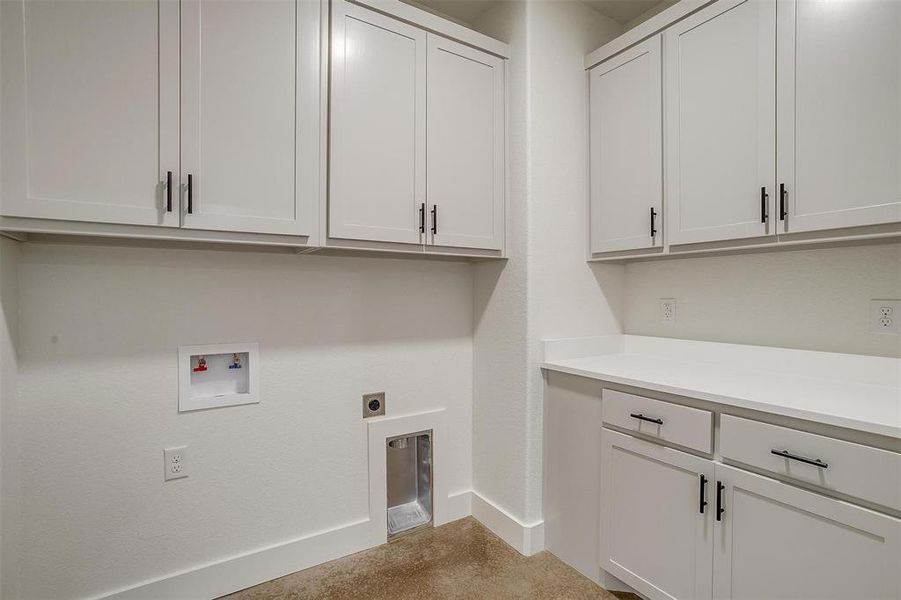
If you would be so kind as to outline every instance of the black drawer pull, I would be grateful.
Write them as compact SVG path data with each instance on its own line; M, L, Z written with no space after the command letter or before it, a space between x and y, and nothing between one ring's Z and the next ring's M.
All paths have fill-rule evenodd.
M787 215L786 204L786 200L787 192L784 182L780 186L780 220L784 221Z
M708 481L705 475L701 474L700 475L699 505L699 512L703 515L705 511L705 507L709 504L706 500L706 486Z
M422 203L419 210L419 229L420 233L425 233L425 203Z
M654 207L650 207L650 235L652 238L657 235L656 220L657 213Z
M766 191L766 187L761 187L761 223L767 223L768 219L768 195Z
M431 232L433 235L437 234L437 204L433 205L431 212L432 222Z
M722 521L722 514L726 511L723 507L723 492L725 488L724 484L717 480L716 510L716 521Z
M630 413L630 416L633 418L648 422L654 423L659 425L663 425L663 420L658 418L647 417L640 413L636 414L634 413Z
M193 179L192 174L189 173L187 176L188 181L187 184L187 213L192 215L193 211Z
M788 459L797 461L824 469L828 468L828 464L818 459L813 459L795 455L785 450L780 450L772 449L770 453L787 459Z
M166 204L167 208L166 207L167 212L172 212L172 171L167 171L166 196L167 200Z

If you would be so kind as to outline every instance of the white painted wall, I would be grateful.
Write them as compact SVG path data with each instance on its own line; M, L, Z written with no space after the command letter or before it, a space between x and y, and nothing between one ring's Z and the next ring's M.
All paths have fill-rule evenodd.
M901 298L901 244L891 244L792 251L632 263L626 266L626 309L625 332L631 334L774 346L837 352L901 357L901 336L869 333L868 317L870 299ZM664 323L659 318L659 298L677 298L676 323Z
M0 599L14 599L19 597L19 581L17 575L19 564L18 555L20 491L19 466L18 387L18 367L17 346L19 337L18 324L18 278L19 244L7 238L0 238L0 340Z
M368 517L367 440L360 399L362 392L386 390L389 415L446 407L451 446L447 477L451 494L471 488L472 274L469 264L443 261L302 256L278 254L23 244L18 276L20 298L19 417L21 432L21 594L23 598L66 598L96 595ZM259 342L261 367L261 404L177 414L176 346L231 341ZM190 478L163 483L162 448L187 444ZM4 436L3 456L15 451Z
M541 521L542 407L543 386L538 362L542 338L609 334L621 332L620 321L623 266L590 266L585 263L585 201L587 190L584 54L619 34L622 26L579 3L534 1L502 4L482 16L475 25L482 31L509 42L513 48L509 66L509 186L507 235L509 260L504 263L485 263L475 266L474 395L474 491L527 526Z

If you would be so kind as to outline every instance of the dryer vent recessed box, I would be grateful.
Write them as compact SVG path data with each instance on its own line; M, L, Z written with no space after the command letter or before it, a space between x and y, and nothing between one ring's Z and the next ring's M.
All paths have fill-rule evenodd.
M259 358L258 343L238 343L191 346L180 346L178 350L179 371L179 412L253 403L259 402L258 385Z

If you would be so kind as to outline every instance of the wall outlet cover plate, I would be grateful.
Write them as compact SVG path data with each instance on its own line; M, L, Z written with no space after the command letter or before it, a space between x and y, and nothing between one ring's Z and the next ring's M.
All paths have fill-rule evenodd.
M870 301L869 322L869 329L871 333L890 334L901 334L901 300L887 299L875 299Z
M660 298L659 308L660 320L663 322L675 322L676 318L676 298Z
M166 481L188 477L187 466L187 446L181 446L164 449L164 480Z

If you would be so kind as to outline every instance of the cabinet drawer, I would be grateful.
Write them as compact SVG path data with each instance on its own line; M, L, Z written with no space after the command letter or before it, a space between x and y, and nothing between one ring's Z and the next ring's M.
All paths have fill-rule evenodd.
M721 423L721 452L723 457L773 472L826 489L856 497L901 511L901 454L787 428L722 414Z
M712 430L712 412L616 391L604 389L602 395L602 421L629 431L638 432L667 442L711 454Z

